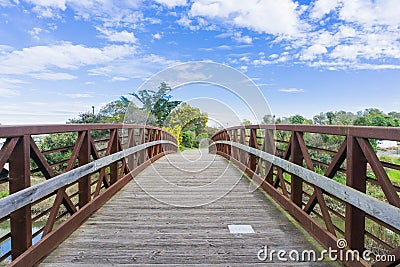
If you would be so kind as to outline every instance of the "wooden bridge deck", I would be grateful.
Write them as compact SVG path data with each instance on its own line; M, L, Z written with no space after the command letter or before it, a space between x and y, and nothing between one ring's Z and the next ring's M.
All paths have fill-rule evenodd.
M231 166L221 157L209 154L205 151L185 151L184 153L170 155L159 160L145 170L118 193L63 243L40 263L40 266L54 266L149 265L161 264L168 265L189 265L253 266L257 264L267 264L257 259L257 253L264 245L268 245L270 249L301 250L317 249L308 241L307 235L290 221L274 204L259 191L249 192L249 182L235 167ZM251 225L256 233L242 234L231 234L227 225ZM299 262L298 266L316 266L331 265L328 263L311 263ZM296 264L286 262L268 263L272 266L279 264L286 266Z

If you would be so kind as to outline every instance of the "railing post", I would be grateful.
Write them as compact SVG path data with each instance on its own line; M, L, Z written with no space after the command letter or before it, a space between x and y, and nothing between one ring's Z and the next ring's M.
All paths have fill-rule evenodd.
M246 155L248 154L243 151L239 149L239 161L245 165L246 165ZM241 144L245 145L245 141L246 139L245 134L246 136L246 131L243 127L241 130L240 128L240 144Z
M128 130L128 140L127 147L130 148L135 146L135 129L133 128L129 129ZM129 155L127 161L128 159L128 167L131 172L136 166L135 165L135 161L134 154L130 154L132 155Z
M364 193L366 192L366 183L367 161L355 137L351 136L347 138L347 148L346 185ZM351 250L356 250L360 252L364 251L365 216L365 212L349 204L346 204L345 229L345 237Z
M79 207L81 208L91 201L91 175L87 175L79 179L78 185L79 189ZM85 134L79 153L78 158L78 162L79 166L82 166L89 163L90 161L90 144L89 140L90 131L83 131L85 132L80 132L79 135Z
M20 138L9 159L10 168L9 172L10 178L9 186L10 194L12 194L26 188L30 187L30 135L25 135ZM31 205L27 205L10 214L11 234L11 251L12 259L16 258L29 248L32 244L32 228L31 209Z
M110 133L110 139L113 135L115 139L111 140L110 141L111 143L112 141L110 154L112 154L118 152L118 144L119 138L118 129L112 129ZM110 164L110 183L113 184L118 181L118 162L113 162L115 163ZM111 133L115 130L115 134Z
M239 160L239 155L238 155L239 153L238 148L234 147L230 148L232 149L232 156L234 159ZM232 141L237 143L238 141L238 133L237 129L234 129L233 132Z
M303 180L299 177L293 174L291 176L291 199L298 207L302 207L302 200ZM301 148L295 131L292 132L291 145L291 161L296 164L302 166L303 164L303 158ZM297 132L302 135L304 134L299 132Z
M274 133L274 131L270 129L265 129L264 138L264 144L263 142L264 151L273 155L275 154ZM273 182L273 167L272 163L265 161L265 172L266 177L265 179L268 183L272 184Z
M149 128L147 134L147 141L145 142L152 142L153 140L153 129ZM146 151L147 151L147 157L149 157L145 160L152 158L153 157L152 152L153 154L153 147L148 147Z
M250 129L250 133L249 146L253 148L258 149L257 134L257 129ZM249 161L248 165L249 169L253 171L254 172L256 171L257 159L257 157L253 154L249 154Z
M147 141L145 139L145 135L146 127L145 129L144 127L139 129L139 140L138 144L143 144ZM146 154L146 150L143 150L138 152L139 156L138 157L138 165L143 164L141 163L145 162Z
M231 156L231 145L226 144L225 147L225 153L229 156ZM227 129L225 132L225 139L226 141L230 141L231 139L230 135Z

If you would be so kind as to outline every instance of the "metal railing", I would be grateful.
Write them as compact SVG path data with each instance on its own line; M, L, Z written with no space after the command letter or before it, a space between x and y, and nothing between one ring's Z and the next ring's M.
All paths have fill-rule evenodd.
M400 141L400 128L337 126L285 125L251 125L228 128L217 133L212 138L210 152L224 156L251 177L253 182L267 193L284 208L317 240L326 248L337 249L338 239L345 239L347 244L342 251L356 251L362 253L367 250L371 252L372 261L341 259L347 266L394 266L400 262L400 181L389 179L392 174L400 170L400 165L380 160L372 144L377 140L389 140ZM385 261L373 261L384 255L391 256Z
M0 138L6 139L0 151L0 170L9 162L9 179L0 184L2 191L10 194L0 200L0 223L2 227L10 229L0 236L0 244L1 248L0 261L9 262L11 266L32 266L64 240L94 212L146 167L154 161L166 154L176 152L177 148L175 137L159 128L135 125L97 124L77 125L1 126L0 127ZM41 144L37 144L34 140L37 135L45 136L51 145L53 134L61 145L48 149Z

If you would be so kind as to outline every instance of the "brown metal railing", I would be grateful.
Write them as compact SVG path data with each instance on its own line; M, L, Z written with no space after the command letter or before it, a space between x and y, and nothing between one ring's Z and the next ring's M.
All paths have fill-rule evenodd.
M382 262L350 261L342 260L348 266L394 266L400 263L400 229L392 224L400 225L400 181L393 182L388 175L391 170L399 170L400 165L381 161L371 144L371 140L389 140L400 141L400 128L338 126L288 125L251 125L228 128L217 133L213 137L210 152L222 155L243 170L266 192L283 207L317 240L326 248L336 248L338 239L345 239L348 246L344 249L361 252L368 250L372 252L372 256L390 255L389 260ZM372 207L376 204L387 209L388 221L384 215L378 216L379 210L375 212L366 212L359 205L351 204L352 194L347 199L334 191L328 192L287 170L267 160L269 154L277 156L281 166L288 162L301 166L296 169L306 169L315 173L315 177L321 180L333 180L342 184L342 188L356 189L358 199L370 199L372 203L366 203ZM336 142L322 142L328 137L335 138Z
M9 196L0 200L0 223L4 229L8 227L10 231L0 236L0 245L8 244L12 248L7 251L0 251L0 263L5 262L15 266L32 266L64 240L76 229L94 212L146 167L154 161L166 154L176 152L176 140L172 135L159 128L135 125L97 124L82 124L80 125L46 125L24 126L0 126L0 138L6 139L0 151L0 170L9 162L9 179L0 185L3 192L9 192ZM42 151L34 139L38 135L50 135L60 133L70 133L74 143ZM48 162L52 155L58 155L52 158L52 163ZM72 182L64 184L65 178Z

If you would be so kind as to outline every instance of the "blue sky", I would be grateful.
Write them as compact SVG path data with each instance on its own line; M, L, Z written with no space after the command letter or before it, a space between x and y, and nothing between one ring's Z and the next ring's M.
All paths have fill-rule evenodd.
M258 85L269 104L273 113L280 117L300 114L309 117L318 113L333 110L357 111L371 107L379 108L387 112L400 110L400 11L397 0L315 0L311 1L273 0L160 0L152 1L130 0L0 0L0 120L2 124L62 123L82 112L90 111L92 106L99 107L135 90L148 78L165 68L189 61L210 61L225 64L243 72ZM187 101L197 88L190 85L184 93L177 92L175 96Z

